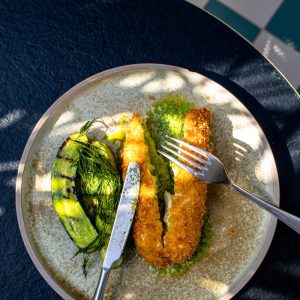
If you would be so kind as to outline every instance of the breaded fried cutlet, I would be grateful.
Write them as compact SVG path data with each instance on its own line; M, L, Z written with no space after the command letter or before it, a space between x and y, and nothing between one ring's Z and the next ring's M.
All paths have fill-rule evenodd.
M163 227L160 219L160 215L157 197L157 188L156 179L151 173L151 165L150 163L148 147L145 142L141 116L136 114L133 117L129 123L126 134L126 139L124 143L122 157L122 169L123 179L124 179L129 164L133 161L137 162L139 166L141 174L141 181L139 197L136 210L135 221L133 227L133 233L136 247L140 255L149 263L155 265L163 266L168 264L169 260L164 257L164 251L162 235L163 231Z
M192 256L200 240L201 228L204 222L205 208L205 202L207 190L207 185L185 170L173 164L174 182L174 186L175 194L171 196L171 203L167 213L168 226L164 238L164 246L169 258L172 263L181 263ZM188 112L184 119L183 124L184 141L206 150L209 150L210 122L210 111L204 108L202 109L193 109Z
M123 149L122 160L122 173L124 178L130 162L135 161L138 163L141 173L141 184L140 191L133 228L134 239L137 250L142 257L153 266L163 266L181 263L190 258L194 253L200 241L201 229L204 223L205 207L205 201L207 189L207 185L183 169L173 164L170 165L173 174L174 186L173 194L171 191L165 191L164 198L166 205L163 219L160 214L160 206L158 196L158 186L160 182L154 167L150 161L149 148L145 140L144 128L142 122L142 117L136 113L129 122ZM199 109L191 108L184 115L181 121L182 125L183 139L187 142L209 151L210 126L211 118L210 110L203 108Z

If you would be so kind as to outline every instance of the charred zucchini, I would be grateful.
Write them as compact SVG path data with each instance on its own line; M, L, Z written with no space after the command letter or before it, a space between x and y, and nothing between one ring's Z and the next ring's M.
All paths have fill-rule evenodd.
M66 231L77 247L81 250L85 249L85 253L91 253L97 249L97 245L96 240L98 235L96 230L85 213L77 196L75 183L77 168L78 167L76 162L79 158L81 143L87 143L88 139L87 136L79 133L75 133L70 136L63 144L58 152L52 168L51 185L53 205Z
M77 253L89 254L99 249L102 257L103 258L112 229L118 202L121 190L121 182L113 154L107 145L98 141L91 141L86 134L94 121L89 121L81 128L80 132L70 135L60 148L53 164L51 181L52 187L52 197L54 208L58 215L66 231L75 244L79 249ZM88 257L89 256L85 256L84 261L84 272Z

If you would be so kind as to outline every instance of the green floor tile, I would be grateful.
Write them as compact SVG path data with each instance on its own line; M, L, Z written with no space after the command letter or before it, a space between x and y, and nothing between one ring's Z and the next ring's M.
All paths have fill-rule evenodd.
M215 0L211 0L206 4L207 5L203 8L208 11L232 27L236 30L251 42L254 41L260 30L260 29L253 24L248 21L225 6Z
M296 49L296 50L300 51L300 0L285 0L266 27L269 32L276 36L284 42L290 45Z

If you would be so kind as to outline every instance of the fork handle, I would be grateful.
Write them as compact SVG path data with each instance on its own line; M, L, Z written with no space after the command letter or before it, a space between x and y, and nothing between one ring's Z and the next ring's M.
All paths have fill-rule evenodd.
M232 181L228 183L229 187L240 193L244 196L248 198L262 207L269 212L275 216L280 220L291 228L295 230L299 235L300 233L300 218L289 213L265 201L244 189Z

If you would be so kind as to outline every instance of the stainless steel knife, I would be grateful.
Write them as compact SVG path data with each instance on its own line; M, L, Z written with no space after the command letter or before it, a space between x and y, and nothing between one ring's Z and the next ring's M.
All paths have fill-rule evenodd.
M95 294L94 295L93 299L96 300L102 299L104 293L104 289L108 278L108 276L113 264L120 258L122 254L129 234L135 211L137 203L139 193L140 181L140 171L137 163L131 162L128 167L124 184L113 227L105 257L103 263L102 270Z

